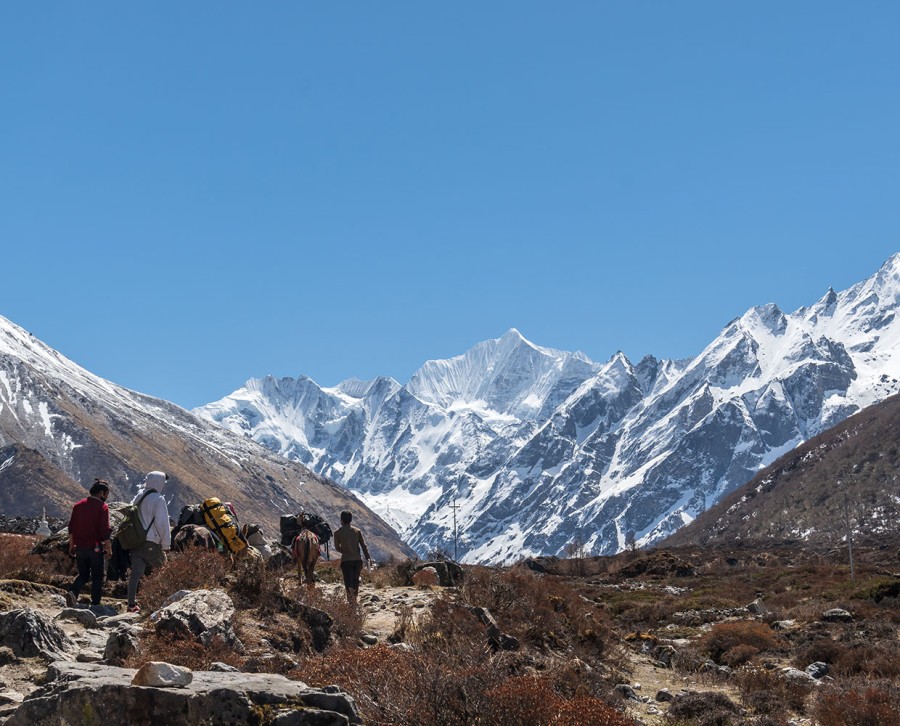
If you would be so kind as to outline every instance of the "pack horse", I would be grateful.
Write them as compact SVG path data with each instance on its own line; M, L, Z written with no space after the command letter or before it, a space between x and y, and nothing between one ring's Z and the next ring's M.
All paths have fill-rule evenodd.
M291 549L291 553L298 570L298 579L305 580L308 587L314 587L315 579L314 569L319 557L319 539L315 533L308 529L303 528L294 538Z

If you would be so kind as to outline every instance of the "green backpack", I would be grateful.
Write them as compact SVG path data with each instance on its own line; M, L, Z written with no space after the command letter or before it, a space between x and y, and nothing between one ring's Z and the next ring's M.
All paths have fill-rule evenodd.
M128 505L122 509L123 517L117 529L115 537L124 550L132 550L141 547L146 541L147 532L153 524L155 517L146 529L142 526L139 515L139 507L145 498L156 490L150 489L136 502Z

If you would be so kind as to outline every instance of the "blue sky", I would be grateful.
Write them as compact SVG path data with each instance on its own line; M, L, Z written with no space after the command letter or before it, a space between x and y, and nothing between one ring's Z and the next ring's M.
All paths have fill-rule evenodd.
M696 355L730 320L754 305L774 302L789 311L869 276L900 247L900 6L894 3L782 2L623 2L360 3L17 3L0 8L0 313L98 375L190 408L220 398L252 377L308 374L325 386L349 377L392 376L403 382L427 359L451 357L514 326L536 344L583 352L601 362L621 348L630 358Z

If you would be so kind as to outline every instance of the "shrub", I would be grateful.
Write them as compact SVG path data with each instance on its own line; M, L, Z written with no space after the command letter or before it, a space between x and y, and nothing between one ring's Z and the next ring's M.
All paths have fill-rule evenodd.
M735 718L740 711L739 707L723 694L715 692L694 692L676 695L667 713L667 717L670 721L689 720L698 726L729 726L735 722Z
M721 660L724 665L734 668L743 665L751 660L753 656L759 653L759 649L751 645L742 644L732 647L721 655Z
M233 563L226 579L229 592L237 608L257 608L262 614L284 611L281 582L282 578L278 573L268 568L262 560L246 558ZM228 568L228 561L220 557Z
M635 722L602 700L589 696L579 696L569 699L562 698L553 688L547 678L532 676L518 676L509 679L486 693L484 707L480 714L484 722L499 726L521 726L525 724L537 726L564 724L571 726L632 726Z
M713 626L710 631L701 638L698 646L702 652L707 653L716 663L722 663L723 655L738 646L749 646L754 648L759 652L778 650L782 647L782 642L767 625L752 621L732 622L720 623Z
M900 677L900 645L895 641L891 643L855 643L845 648L832 663L834 673L841 676L866 676L870 678L895 678Z
M64 550L55 549L43 555L31 554L36 541L34 537L23 535L0 533L0 546L4 555L0 560L0 579L17 579L31 582L51 584L67 588L76 573L74 561Z
M139 668L144 664L151 661L161 661L195 670L208 670L212 662L222 662L240 669L244 660L218 637L206 647L195 639L181 639L168 635L163 636L152 631L141 637L139 652L132 654L125 662L125 668Z
M496 619L501 629L525 643L541 650L571 647L578 653L586 657L596 658L605 653L609 644L609 624L596 606L585 601L570 585L554 577L540 576L521 568L504 571L481 567L470 569L460 589L460 599L463 604L486 607Z
M743 703L756 714L771 715L779 715L791 710L804 714L807 697L815 687L810 683L784 678L781 674L762 668L746 668L737 672L736 681L741 693Z
M144 610L150 612L157 609L174 593L183 589L222 588L226 585L226 570L228 561L219 553L196 549L189 553L170 553L165 564L153 570L151 574L142 579L140 585L139 598Z
M848 686L835 686L824 689L817 697L812 709L812 714L820 726L879 726L897 723L900 712L900 687L887 682L878 682L867 684L852 684Z

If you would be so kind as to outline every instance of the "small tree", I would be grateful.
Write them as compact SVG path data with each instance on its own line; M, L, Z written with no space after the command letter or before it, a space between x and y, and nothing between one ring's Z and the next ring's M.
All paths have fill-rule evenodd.
M585 565L584 561L585 551L585 543L580 535L576 535L574 539L565 546L564 550L568 558L574 561L577 575L582 576L585 574Z
M637 548L636 538L636 534L634 530L627 530L625 537L625 545L633 554Z

